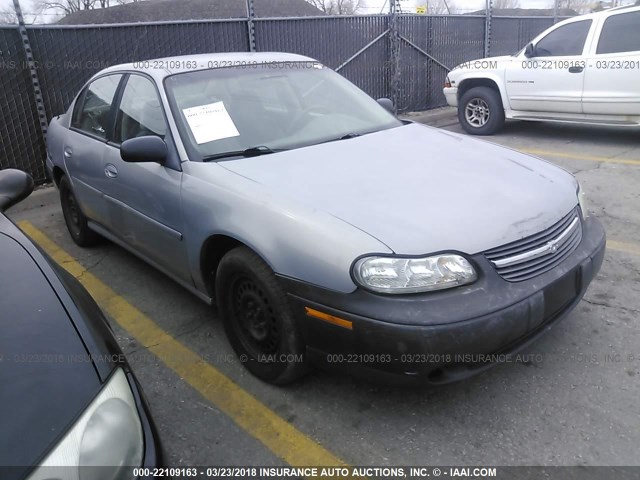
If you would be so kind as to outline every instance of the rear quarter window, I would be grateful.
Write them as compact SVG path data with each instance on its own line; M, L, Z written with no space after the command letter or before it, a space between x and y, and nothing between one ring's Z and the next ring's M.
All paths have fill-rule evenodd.
M112 104L122 76L120 73L116 75L108 75L97 79L90 84L79 98L75 108L71 126L82 131L101 138L106 139L109 123Z

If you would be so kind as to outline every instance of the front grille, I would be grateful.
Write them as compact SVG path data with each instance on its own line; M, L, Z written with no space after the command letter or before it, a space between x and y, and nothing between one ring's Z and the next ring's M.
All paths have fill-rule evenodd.
M485 256L494 266L498 274L507 281L515 282L527 280L550 270L560 263L576 249L582 238L582 231L581 218L576 208L561 220L546 230L531 236L485 252Z

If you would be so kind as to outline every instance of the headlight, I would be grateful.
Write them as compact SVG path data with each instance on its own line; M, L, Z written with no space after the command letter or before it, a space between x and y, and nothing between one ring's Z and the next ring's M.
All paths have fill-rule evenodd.
M59 479L70 480L123 480L132 478L132 467L140 467L143 456L143 433L132 392L124 372L119 368L112 376L108 383L54 449L31 475L28 480L55 480Z
M580 184L578 183L577 193L578 201L582 214L584 220L585 219L589 216L587 205L586 195Z
M370 290L382 293L395 294L402 294L422 292L444 289L471 283L477 279L477 275L471 264L462 256L455 254L443 254L420 258L374 257L366 257L357 261L354 266L353 273L356 280L360 285Z

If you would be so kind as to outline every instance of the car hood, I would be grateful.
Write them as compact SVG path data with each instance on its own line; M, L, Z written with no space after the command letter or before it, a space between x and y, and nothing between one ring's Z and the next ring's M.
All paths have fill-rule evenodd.
M0 292L0 386L0 465L17 467L6 471L8 479L21 478L28 473L30 465L36 465L72 424L101 388L100 380L93 363L87 357L87 350L59 298L37 263L24 247L13 238L2 232L0 227L0 276L3 280Z
M551 226L577 205L576 182L571 174L542 160L487 142L415 123L351 139L326 143L270 155L223 162L222 166L242 176L265 185L274 191L316 209L321 209L366 232L399 254L420 254L449 250L473 254L523 238Z

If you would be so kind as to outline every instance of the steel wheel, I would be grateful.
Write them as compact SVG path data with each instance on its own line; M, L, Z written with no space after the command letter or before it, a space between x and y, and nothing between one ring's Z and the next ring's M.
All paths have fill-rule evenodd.
M257 254L246 247L238 247L227 253L221 260L216 273L215 281L217 302L229 341L242 363L252 374L266 382L281 385L293 382L308 371L306 356L306 346L300 333L286 294L272 270Z
M232 284L233 314L237 321L233 325L240 340L253 358L275 358L279 352L280 334L281 330L278 319L272 307L266 294L256 282L246 277L240 277Z

